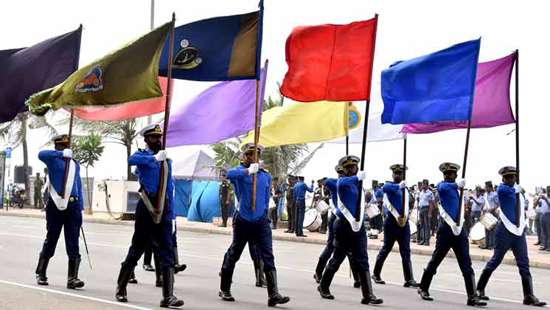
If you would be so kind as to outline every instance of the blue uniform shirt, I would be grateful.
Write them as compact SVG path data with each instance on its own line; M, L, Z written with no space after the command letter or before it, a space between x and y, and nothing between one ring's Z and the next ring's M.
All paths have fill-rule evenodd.
M302 181L299 181L299 182L295 184L293 188L294 194L294 200L297 201L305 201L305 197L306 191L311 192L313 191L313 186L309 187Z
M458 185L454 182L447 182L443 181L437 185L437 189L441 201L441 205L448 215L449 214L455 220L459 211L460 205L459 200Z
M338 180L337 187L338 196L347 209L353 214L355 214L357 207L357 201L359 193L359 180L356 175L349 177L343 177ZM337 213L343 218L343 216L338 209Z
M57 192L60 193L62 192L63 183L65 175L65 160L63 157L63 152L55 150L44 150L38 153L38 157L41 161L45 163L48 168L48 175L50 183ZM83 209L83 203L82 188L80 176L80 167L78 163L73 160L75 164L75 178L72 190L71 191L71 196L78 197L78 203L81 210Z
M403 210L402 195L402 191L399 186L399 184L392 182L386 182L383 187L382 190L387 196L389 201L396 210L401 214L402 208Z
M504 212L504 215L514 224L516 220L516 196L514 187L501 183L497 188L498 200L499 198L501 212Z
M333 201L334 206L336 206L338 205L338 201L337 184L338 180L333 178L329 178L325 180L325 186L329 189L331 197L332 203Z
M247 168L241 164L241 165L228 171L227 177L231 182L233 184L238 201L239 207L239 214L245 220L253 222L263 217L267 214L270 196L271 180L271 175L261 168L257 175L256 198L256 208L255 212L252 212L252 191L253 177L246 172Z
M135 174L138 176L139 182L145 192L152 194L156 194L159 189L160 172L161 162L157 162L152 151L148 149L144 150L139 150L129 157L128 162L130 166L136 166ZM172 164L171 160L168 160L168 176L166 192L166 197L169 203L165 206L164 210L171 219L174 217L173 206L174 184L172 177Z

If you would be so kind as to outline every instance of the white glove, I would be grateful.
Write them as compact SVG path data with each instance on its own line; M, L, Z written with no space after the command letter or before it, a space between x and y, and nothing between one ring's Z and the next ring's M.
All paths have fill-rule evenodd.
M460 179L457 183L458 187L462 189L466 186L466 180L464 179Z
M406 181L401 181L399 185L400 190L401 189L405 189L407 186L407 185Z
M363 181L366 177L366 172L364 171L361 171L357 172L357 178L361 181Z
M165 150L161 150L155 155L154 156L156 161L161 162L161 161L165 161L167 157L167 152Z
M68 158L69 159L73 157L73 153L71 149L68 148L63 150L63 156L64 158Z
M522 189L520 185L519 184L515 184L514 186L515 192L516 194L520 194L522 191Z
M259 170L259 164L257 163L254 163L250 164L250 165L248 169L248 173L250 174L254 174L258 172Z

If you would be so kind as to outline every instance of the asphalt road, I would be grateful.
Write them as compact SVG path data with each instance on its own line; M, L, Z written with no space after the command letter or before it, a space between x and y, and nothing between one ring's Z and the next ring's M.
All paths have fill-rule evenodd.
M136 267L136 273L139 283L128 287L129 304L120 304L115 301L114 294L119 267L126 253L133 230L132 226L84 223L93 266L93 271L88 265L81 242L82 260L80 278L86 282L84 289L76 291L66 289L67 258L63 239L59 241L56 254L50 263L48 274L50 286L39 286L35 284L34 273L37 259L45 233L45 221L41 219L0 216L0 309L36 310L47 309L157 309L161 296L161 289L154 287L154 274ZM185 309L267 309L267 289L255 288L252 264L246 249L237 267L233 282L232 293L238 302L230 303L221 301L217 296L219 284L218 273L224 253L230 242L230 236L183 232L179 231L178 241L181 260L189 266L183 274L176 275L175 294L185 300ZM280 241L273 241L281 293L291 297L290 303L279 307L285 309L306 309L317 310L321 308L346 309L364 309L371 306L360 305L360 291L352 287L347 264L342 266L330 289L337 299L331 301L321 299L316 291L316 284L312 277L316 261L322 247L318 245ZM397 253L392 253L386 262L382 275L388 284L375 286L375 294L384 299L384 304L376 307L387 309L464 309L466 300L462 277L454 258L445 259L432 283L431 293L435 301L429 302L421 301L414 289L403 288L400 258ZM519 275L515 266L503 265L493 274L486 293L492 297L488 309L529 309L521 304L522 292ZM550 270L532 268L535 284L535 292L540 299L550 301L550 290L546 287L550 281ZM416 278L418 281L429 257L425 256L413 256L413 264ZM478 277L485 264L481 262L474 262L474 268ZM369 252L370 264L374 264L376 252Z

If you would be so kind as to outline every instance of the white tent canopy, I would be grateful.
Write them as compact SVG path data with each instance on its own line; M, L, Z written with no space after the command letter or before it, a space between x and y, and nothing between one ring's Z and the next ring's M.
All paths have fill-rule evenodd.
M218 175L216 169L215 160L201 150L198 150L186 158L182 159L173 159L172 170L173 168L172 174L174 178L179 179L208 180L218 180Z

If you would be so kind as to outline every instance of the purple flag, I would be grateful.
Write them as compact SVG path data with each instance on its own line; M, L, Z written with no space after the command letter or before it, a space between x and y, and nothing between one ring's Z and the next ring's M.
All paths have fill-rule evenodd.
M472 115L471 116L471 128L488 128L513 123L515 122L510 103L510 81L513 67L516 57L516 52L505 57L495 60L478 64L475 88L475 92ZM467 121L446 121L442 122L420 123L403 125L402 132L415 134L430 133L454 129L467 128Z
M30 95L54 86L62 82L78 68L82 27L77 30L46 40L30 47L0 51L0 123L12 120L18 113L26 111L25 101Z
M221 82L207 89L189 102L181 104L174 104L168 125L167 138L167 146L172 147L186 145L199 145L216 143L226 139L238 136L254 129L255 122L256 80L236 80ZM259 104L263 103L267 66L261 70L260 91Z

